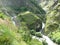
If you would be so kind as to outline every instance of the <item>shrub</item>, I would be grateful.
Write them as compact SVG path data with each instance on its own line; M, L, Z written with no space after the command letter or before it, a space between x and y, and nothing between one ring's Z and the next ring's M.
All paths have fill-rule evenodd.
M36 31L34 30L30 30L30 33L33 35L35 35Z
M60 37L56 39L56 43L60 44Z
M48 45L45 40L41 43L43 43L43 45Z
M42 37L41 33L40 32L36 32L35 35L38 37Z
M42 42L39 41L35 39L32 39L30 43L29 41L29 45L43 45Z
M0 12L0 18L4 19L8 17L2 12Z
M6 26L2 24L1 26L0 24L0 45L11 45L11 44L13 40L13 39L14 35L13 37L14 33L11 31L10 30L7 26Z
M59 44L60 44L60 32L56 31L58 32L53 32L50 34L49 35L50 38L55 42Z

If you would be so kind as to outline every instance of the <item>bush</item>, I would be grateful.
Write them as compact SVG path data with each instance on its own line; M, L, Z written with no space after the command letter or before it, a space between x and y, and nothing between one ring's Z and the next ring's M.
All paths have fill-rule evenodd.
M42 42L39 41L35 39L32 39L30 43L29 41L29 45L43 45Z
M14 33L15 32L10 31L10 29L6 26L2 24L1 26L0 24L0 45L11 45L12 41L13 41Z
M56 43L60 44L60 37L56 39Z
M45 40L41 43L43 43L43 45L48 45Z
M0 25L0 45L27 45L26 42L23 41L21 35L8 27L8 26L1 24ZM15 28L14 26L13 28ZM25 37L26 37L26 36L25 35ZM28 38L29 38L29 37L28 36Z
M26 33L27 34L23 34L22 37L25 42L27 42L31 41L31 36L30 35Z
M30 33L33 35L35 35L36 31L34 30L30 30Z
M60 44L60 32L58 30L57 32L53 32L50 34L49 35L50 38L55 42L59 44Z
M36 32L35 35L38 37L42 37L41 33L40 32Z
M0 18L4 19L8 17L4 14L5 13L0 12Z

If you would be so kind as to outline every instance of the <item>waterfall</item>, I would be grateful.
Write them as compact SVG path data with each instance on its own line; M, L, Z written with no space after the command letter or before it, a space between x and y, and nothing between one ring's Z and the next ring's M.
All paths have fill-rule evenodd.
M20 28L20 24L21 26L20 21L17 17L17 15L11 17L12 23L15 24L13 25L18 27L16 28Z
M45 23L42 22L42 30L41 28L40 33L43 33L43 31L45 27Z
M40 38L36 36L32 36L33 39L37 39L38 41L43 42L45 40L48 45L58 45L54 43L49 37L42 34L42 38ZM42 29L40 33L41 33L44 28L45 28L45 25L42 21Z
M42 30L45 26L45 25L42 21Z
M16 24L14 20L14 18L15 20L17 16L12 16L14 17L11 17L12 22L16 27Z

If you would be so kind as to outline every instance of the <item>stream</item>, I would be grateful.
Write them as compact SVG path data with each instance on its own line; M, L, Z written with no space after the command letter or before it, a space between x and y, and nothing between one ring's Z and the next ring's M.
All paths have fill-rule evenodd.
M42 38L36 37L38 36L32 36L33 39L36 39L42 42L43 41L45 40L48 45L59 45L55 43L49 38L49 37L42 34ZM42 31L44 29L45 25L46 24L42 23ZM41 33L41 32L40 31L40 33Z
M49 45L58 45L54 43L48 36L42 35L42 36L46 41L48 44Z
M49 45L58 45L52 41L48 36L42 35L42 38L36 37L37 36L32 36L33 39L36 39L41 42L43 41L47 41L45 42Z

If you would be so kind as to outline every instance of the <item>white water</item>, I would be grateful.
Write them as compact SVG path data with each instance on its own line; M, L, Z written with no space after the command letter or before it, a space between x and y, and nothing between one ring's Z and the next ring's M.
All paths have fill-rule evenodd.
M41 42L44 40L45 40L45 39L34 36L32 36L32 39L36 39Z
M45 26L45 25L42 21L42 30Z
M13 16L12 18L11 16L11 19L14 25L16 26L16 24L14 20L16 17L17 16Z
M48 37L44 35L41 36L46 40L46 41L48 44L49 45L58 45L56 44Z
M42 42L44 40L46 40L47 44L50 45L58 45L54 43L49 37L42 34L42 38L36 37L37 36L32 36L33 39L36 39ZM42 23L42 29L46 26L44 25L46 24Z
M36 39L41 42L45 40L48 45L58 45L54 43L48 36L42 35L42 38L36 37L37 36L32 36L33 39Z
M49 37L42 34L43 39L45 39L48 44L49 45L58 45L54 43ZM45 26L45 25L42 21L42 30Z

